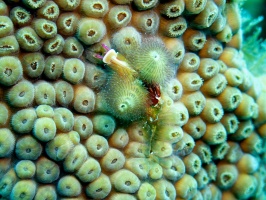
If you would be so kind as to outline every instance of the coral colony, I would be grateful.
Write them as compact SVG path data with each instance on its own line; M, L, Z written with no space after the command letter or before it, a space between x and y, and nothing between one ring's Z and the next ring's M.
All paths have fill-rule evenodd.
M243 37L239 2L226 0L32 0L0 0L0 199L13 200L99 199L116 200L221 200L247 199L256 200L266 199L266 102L266 79L252 74L241 50Z

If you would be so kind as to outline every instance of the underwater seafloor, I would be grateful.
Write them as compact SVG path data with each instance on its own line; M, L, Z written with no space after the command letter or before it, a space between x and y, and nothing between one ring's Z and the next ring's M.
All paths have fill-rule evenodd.
M257 26L263 19L253 17L242 9L240 1L232 0L27 0L0 0L0 199L13 200L95 199L126 200L189 200L227 200L242 199L261 200L266 199L266 71L266 42L259 38L262 30Z

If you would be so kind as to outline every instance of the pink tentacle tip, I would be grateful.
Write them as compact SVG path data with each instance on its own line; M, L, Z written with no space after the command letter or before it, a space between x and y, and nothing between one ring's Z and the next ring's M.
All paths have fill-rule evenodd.
M99 54L94 54L94 57L101 60L104 59L102 58L104 57Z
M102 43L102 47L106 50L106 52L110 50L110 49L107 45L103 44Z

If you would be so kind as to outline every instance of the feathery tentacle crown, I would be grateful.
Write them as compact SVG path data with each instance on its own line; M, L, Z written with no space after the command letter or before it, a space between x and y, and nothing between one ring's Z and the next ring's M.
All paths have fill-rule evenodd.
M112 114L120 119L133 121L144 116L146 108L150 105L157 105L160 97L160 87L166 84L167 80L171 79L175 74L175 68L167 50L161 40L155 37L145 38L141 44L136 46L136 51L127 51L124 56L122 51L119 53L103 44L102 45L106 52L104 56L97 54L94 56L100 59L111 68L114 73L111 73L106 86L102 91L102 92L107 104L106 109ZM110 91L114 95L110 96Z

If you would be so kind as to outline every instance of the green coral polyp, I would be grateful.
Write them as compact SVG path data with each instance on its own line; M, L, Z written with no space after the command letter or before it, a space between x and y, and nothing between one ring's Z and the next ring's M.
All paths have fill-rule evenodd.
M15 35L18 42L21 48L22 48L27 51L32 52L33 52L37 51L41 49L43 45L43 41L41 39L36 33L33 28L29 27L25 27L18 30Z
M14 24L20 26L24 26L30 23L32 19L32 17L29 11L28 12L25 8L18 6L16 7L14 7L10 12L10 18Z
M19 52L19 45L17 40L15 36L11 35L12 36L8 36L1 38L0 39L0 56L14 55L15 54Z
M4 4L6 3L1 0L0 5L0 15L8 15L8 8L6 4Z
M123 28L122 28L117 32L113 35L112 42L112 44L114 47L116 49L124 55L126 56L127 55L135 49L140 47L141 41L141 36L139 32L133 27L125 27Z
M76 31L78 24L79 19L79 15L77 13L68 12L60 14L58 18L57 23L58 32L63 35L73 35Z
M54 105L55 103L55 91L53 85L45 81L40 81L36 83L34 87L35 93L35 102L39 105L45 104L46 105Z
M56 127L55 123L51 118L45 117L41 117L36 120L34 125L33 132L34 136L39 140L45 142L47 142L51 140L55 137L56 133Z
M29 53L23 56L22 61L22 63L24 71L25 74L32 78L36 78L40 76L43 73L45 61L44 62L44 57L41 53L35 52L37 53Z
M161 9L161 13L170 18L172 18L180 16L184 10L185 6L185 4L183 0L177 0L167 3L163 4Z
M11 56L4 56L0 58L0 82L2 85L9 86L13 85L21 78L22 74L22 66L20 61L17 57Z
M164 179L160 179L153 183L152 184L156 191L156 198L161 199L167 199L165 200L175 199L176 197L176 191L174 186L168 181Z
M110 9L110 10L107 17L108 17L108 21L110 25L114 28L120 28L125 26L130 22L132 15L130 10L129 7L125 6L115 6Z
M15 144L15 140L14 135L9 129L5 128L1 128L0 131L1 136L0 141L0 155L1 159L3 157L7 157L11 154L14 149Z
M159 17L157 13L152 11L146 11L148 12L143 12L136 15L132 18L132 20L137 28L143 33L150 34L156 34L154 33L158 30L159 24Z
M29 133L33 128L33 127L35 120L37 117L35 110L32 108L28 108L20 110L14 114L13 115L11 119L11 125L13 129L14 130L19 133L26 134L24 133Z
M95 115L92 119L94 130L97 133L104 136L108 136L112 134L114 132L116 125L114 118L108 115L104 115L98 114L100 115Z
M73 197L78 196L81 192L81 185L79 181L73 176L68 175L66 176L61 177L57 185L57 192L61 195L67 197Z
M24 160L35 160L41 155L42 151L42 147L40 143L35 139L32 136L28 135L23 137L18 140L15 147L15 151L17 158Z
M265 106L266 84L263 66L265 62L265 41L259 39L261 30L258 26L263 17L253 19L245 12L240 17L241 4L240 0L56 0L0 0L0 199L23 200L75 199L146 200L257 199L265 199L265 169L266 111ZM254 9L256 2L251 2Z
M56 36L50 39L45 41L43 45L43 48L44 52L52 55L56 54L60 54L63 50L65 42L63 37L59 34L56 35Z
M82 54L84 50L84 48L80 42L75 38L74 37L70 37L66 39L65 42L63 50L63 54L67 57L72 57L79 58Z
M129 193L133 193L137 191L140 186L140 181L137 176L130 171L128 170L122 169L116 172L111 175L110 180L115 189L120 192Z
M43 19L38 19L33 22L34 28L36 32L41 38L45 39L49 39L54 37L57 33L57 27L55 23L54 22Z
M160 28L164 34L165 36L172 37L174 38L182 35L186 30L188 25L187 24L186 20L182 17L179 17L171 21L165 20L166 21L162 20L161 23Z
M16 107L27 107L31 105L34 99L34 87L32 83L28 81L20 81L18 84L14 85L11 89L7 94L7 100L10 105Z
M39 186L36 192L35 199L45 200L46 199L55 199L57 198L57 194L55 188L53 186L49 185L45 185L43 186Z
M46 2L46 0L22 0L22 2L23 2L25 6L29 7L31 9L37 9L43 6Z
M81 0L55 0L55 1L60 8L65 11L72 11L78 7L79 5Z
M54 116L54 112L52 107L48 105L40 105L35 109L37 110L35 110L38 117L39 118L44 117L48 117L52 118Z
M90 1L81 1L80 8L80 9L86 16L91 17L96 17L94 18L100 17L104 17L104 15L108 12L109 8L108 1L106 0L92 0Z
M81 166L84 162L88 156L88 154L85 147L83 145L79 144L77 145L76 145L66 157L63 163L64 170L67 172L73 172L80 168Z
M8 198L9 197L13 187L14 187L15 183L19 180L18 179L16 175L15 171L13 168L9 170L3 175L5 176L1 177L0 184L1 188L0 190L0 194L4 197Z
M36 166L35 166L34 162L33 162L29 160L22 160L20 161L16 164L15 169L17 176L22 179L27 179L32 178L35 174L36 170Z
M76 84L81 82L84 76L85 70L85 65L80 59L74 58L69 58L71 59L66 59L64 63L63 71L63 75L66 80L73 84Z
M95 102L95 95L93 91L89 88L85 86L76 86L75 89L74 97L73 102L73 106L76 111L82 113L89 113L93 111L94 110Z
M72 142L66 134L57 134L54 139L53 139L46 144L45 149L46 152L48 156L52 159L56 161L60 161L64 159L69 153L73 147L74 146Z
M101 171L101 167L98 161L92 158L86 158L88 159L84 162L76 173L76 175L79 179L80 180L85 183L94 181L94 180L100 176Z
M137 9L140 10L146 10L150 9L155 6L158 2L158 0L151 0L147 1L143 0L134 0L134 3Z
M0 127L1 127L7 123L9 116L10 118L9 114L10 116L9 107L7 105L1 102L0 105Z
M64 58L63 57L58 55L53 55L55 56L48 56L45 61L44 70L44 72L43 72L46 77L50 79L55 80L60 77L61 73L62 74L64 62Z
M31 180L19 180L14 186L11 192L10 197L11 200L22 199L22 198L29 199L33 199L35 195L37 186L35 181Z
M125 158L123 154L117 149L113 148L109 148L108 152L104 155L100 162L103 169L104 170L110 172L114 172L120 169L124 166L125 160Z
M107 75L105 71L99 67L96 66L92 64L87 64L85 67L85 71L84 80L86 84L89 88L96 89L96 90L102 87L106 82Z
M60 13L60 11L58 5L52 1L47 1L42 7L37 10L37 15L39 18L43 18L42 17L48 20L52 20L53 21L57 19Z
M154 187L150 184L147 182L143 182L145 183L142 183L138 191L137 195L139 199L154 200L156 196L156 191Z
M86 186L86 191L85 191L87 196L93 198L98 199L102 199L106 197L110 192L112 188L110 181L108 176L102 173L98 178Z
M94 135L91 136L86 140L85 145L89 154L92 155L97 158L100 157L104 156L107 152L109 148L109 145L106 139L102 136L94 134Z
M93 18L84 18L79 21L79 22L77 30L77 38L86 45L91 45L96 43L103 39L103 38L106 33L106 27L104 23L101 20Z
M72 129L74 125L74 118L73 113L69 110L65 108L61 107L54 109L54 118L53 118L55 122L57 129L59 129L61 131L66 132L72 130Z
M12 21L10 20L11 19L5 16L0 16L0 36L1 38L8 35L12 34L14 30L14 27Z
M72 85L65 81L62 80L55 83L54 86L56 93L56 100L60 105L65 106L69 105L72 100L73 100L74 96L74 91L72 87Z
M80 134L81 139L86 139L92 134L93 130L93 125L91 119L85 116L81 115L82 116L75 116L75 120L73 129L78 132L79 136Z

